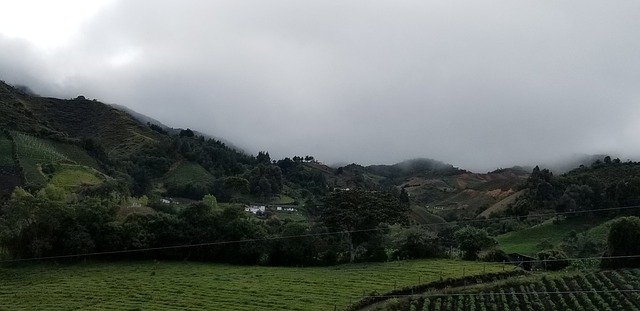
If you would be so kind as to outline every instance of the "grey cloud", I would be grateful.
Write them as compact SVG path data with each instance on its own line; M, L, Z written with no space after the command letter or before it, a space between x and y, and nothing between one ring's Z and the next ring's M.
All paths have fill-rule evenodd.
M66 97L82 94L129 107L174 126L195 128L227 139L251 151L268 150L276 157L311 154L326 162L389 163L415 157L431 157L476 170L547 161L577 153L621 153L630 157L640 154L638 135L640 111L640 24L637 14L640 4L629 0L613 4L600 1L500 1L120 1L112 4L86 24L72 44L46 55L20 41L0 39L0 74L4 80L31 85L37 92Z

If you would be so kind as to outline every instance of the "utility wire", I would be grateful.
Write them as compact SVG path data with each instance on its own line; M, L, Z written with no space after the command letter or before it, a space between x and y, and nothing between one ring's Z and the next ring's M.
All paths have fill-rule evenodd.
M545 295L563 295L585 293L631 293L640 292L640 289L623 289L601 290L582 290L560 291L540 291L518 292L511 292L502 290L498 290L486 292L466 293L435 293L431 292L412 294L383 295L374 295L364 297L366 298L386 298L409 297L444 297L455 296L453 297L462 296L486 296L504 293L504 294L515 295L526 295L534 293Z
M50 256L36 257L17 259L1 260L0 263L9 263L44 260L64 259L93 256L122 254L161 250L179 249L208 246L225 245L256 242L289 239L307 237L371 232L388 230L383 228L376 228L313 233L294 235L280 236L235 240L209 242L155 247L142 248L136 249L95 252ZM535 214L530 216L555 216L569 214L598 212L607 211L640 208L640 204L634 206L630 206L610 208L596 209L584 211L573 211ZM470 219L426 224L422 224L424 227L436 225L444 225L466 223L481 221L495 221L511 219L519 219L526 216L509 216L507 217ZM602 258L602 257L586 257L580 259L587 259ZM515 261L518 262L528 262L526 261ZM548 260L551 261L559 261L557 260Z

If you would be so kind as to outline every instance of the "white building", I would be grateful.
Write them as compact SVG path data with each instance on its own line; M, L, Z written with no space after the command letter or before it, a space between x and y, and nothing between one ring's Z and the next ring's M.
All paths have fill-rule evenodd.
M250 205L252 206L245 207L245 211L248 212L252 212L250 213L256 214L259 212L265 213L264 212L266 211L266 207L264 206Z

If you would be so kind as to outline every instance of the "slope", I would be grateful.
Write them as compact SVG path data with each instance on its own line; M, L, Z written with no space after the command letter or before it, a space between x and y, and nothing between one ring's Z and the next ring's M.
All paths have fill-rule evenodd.
M142 124L126 113L110 106L94 100L88 100L81 96L75 99L68 100L35 96L24 93L0 81L0 127L27 133L40 137L55 137L59 139L74 139L91 138L99 142L106 150L110 156L117 157L130 155L150 144L162 139L162 135Z

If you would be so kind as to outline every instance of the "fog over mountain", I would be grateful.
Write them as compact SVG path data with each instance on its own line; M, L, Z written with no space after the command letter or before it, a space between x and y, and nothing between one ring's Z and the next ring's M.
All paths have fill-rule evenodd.
M325 162L391 163L418 156L438 159L470 170L485 171L517 164L526 165L558 161L576 154L617 154L624 160L640 156L640 2L564 1L208 1L65 1L52 5L44 1L5 2L0 17L0 79L12 84L26 85L40 95L66 97L81 95L125 106L174 127L189 128L227 139L247 151L269 150L273 158L310 154Z

